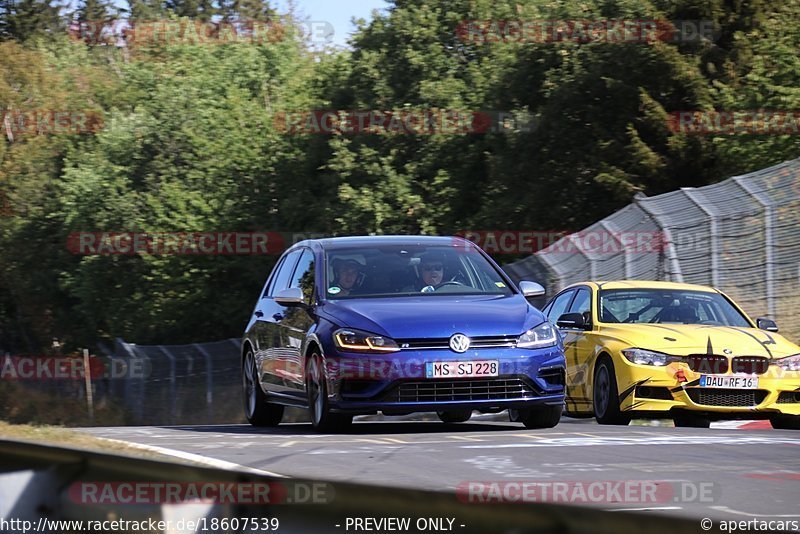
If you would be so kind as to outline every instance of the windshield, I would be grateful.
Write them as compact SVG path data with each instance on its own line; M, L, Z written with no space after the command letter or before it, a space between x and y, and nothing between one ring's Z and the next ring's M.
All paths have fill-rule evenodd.
M722 326L751 327L746 317L735 308L722 294L687 290L635 289L615 289L613 290L601 290L599 294L600 321L606 323L651 323L696 324Z
M326 252L326 271L325 298L330 299L423 295L431 296L449 294L482 294L507 295L512 293L505 280L497 270L473 247L402 245L393 245L337 249Z

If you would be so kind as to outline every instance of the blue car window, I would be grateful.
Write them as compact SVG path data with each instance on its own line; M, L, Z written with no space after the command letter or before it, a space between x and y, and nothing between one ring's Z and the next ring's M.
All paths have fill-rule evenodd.
M312 304L314 296L314 286L315 266L314 255L311 250L305 249L302 254L294 271L290 288L300 288L303 292L307 304Z
M448 294L495 295L511 295L513 291L506 279L475 247L435 245L390 245L351 248L337 247L326 252L326 298L330 299L411 296L439 296Z
M293 272L298 259L303 251L297 250L288 254L279 265L277 268L277 272L273 275L273 280L268 291L268 296L275 296L276 293L288 287L289 280Z

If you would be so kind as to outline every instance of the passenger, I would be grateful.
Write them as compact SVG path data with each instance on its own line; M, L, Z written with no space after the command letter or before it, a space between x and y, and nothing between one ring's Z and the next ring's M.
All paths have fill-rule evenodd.
M349 296L363 284L364 278L364 265L353 259L333 259L332 264L334 275L334 279L328 291L329 295L336 297L343 296Z

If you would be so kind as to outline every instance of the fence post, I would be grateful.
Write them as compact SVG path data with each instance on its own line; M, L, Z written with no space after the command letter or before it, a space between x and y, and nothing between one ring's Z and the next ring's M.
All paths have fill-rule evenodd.
M194 346L204 357L206 361L207 387L206 399L208 423L212 423L213 419L213 376L212 359L210 354L201 344L194 344Z
M668 271L671 281L684 282L681 268L670 229L662 223L657 216L652 213L645 205L643 201L648 198L640 192L634 196L633 201L655 225L659 227L666 240L667 244L666 248L669 254L665 253L665 259L670 265L672 270Z
M711 243L711 285L715 288L719 288L719 250L718 235L719 237L717 216L702 202L696 198L697 192L692 188L681 188L681 190L688 199L694 204L708 217L709 223L709 231Z
M90 422L91 425L94 425L93 391L90 363L89 354L89 349L83 349L83 363L84 375L87 399L87 405Z
M759 203L763 207L764 213L765 237L765 273L767 300L768 315L774 319L776 311L775 308L774 253L773 244L774 216L772 203L769 198L754 189L753 184L743 179L745 176L736 176L731 179Z
M170 415L169 419L171 424L175 423L177 407L176 376L176 361L174 356L164 345L160 345L158 348L170 361Z
M139 378L139 393L138 398L132 400L131 397L134 396L130 393L133 383L133 379L125 380L126 386L125 391L126 403L129 407L133 404L133 410L137 424L143 424L144 396L144 377ZM116 338L116 341L130 357L135 359L139 357L132 345L127 343L121 338Z

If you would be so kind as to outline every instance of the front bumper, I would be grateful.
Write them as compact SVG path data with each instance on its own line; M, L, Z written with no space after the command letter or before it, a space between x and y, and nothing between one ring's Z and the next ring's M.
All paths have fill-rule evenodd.
M446 349L406 350L385 354L359 354L349 353L326 357L326 372L328 380L329 404L332 411L351 413L372 413L377 411L392 414L462 409L496 411L510 408L524 409L539 405L563 405L565 361L563 354L557 346L545 349L519 349L515 348L477 349L458 354ZM473 378L425 378L425 364L429 362L498 360L498 376Z
M775 365L770 365L766 373L746 376L758 376L758 385L756 389L723 389L700 387L701 373L692 371L685 363L675 363L662 367L635 365L624 360L616 365L621 410L652 413L682 411L703 412L719 419L732 418L765 418L774 414L800 415L800 372L780 371ZM716 375L735 376L729 372Z

